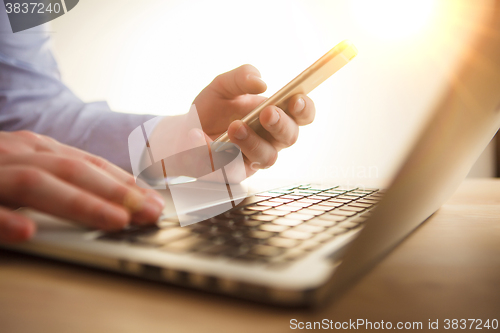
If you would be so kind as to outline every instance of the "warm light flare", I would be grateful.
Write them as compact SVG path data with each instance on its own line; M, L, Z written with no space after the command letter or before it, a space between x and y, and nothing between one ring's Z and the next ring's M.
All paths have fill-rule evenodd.
M424 29L429 21L436 7L435 0L380 0L376 1L368 0L353 0L350 5L354 15L361 27L381 39L395 39L412 36Z

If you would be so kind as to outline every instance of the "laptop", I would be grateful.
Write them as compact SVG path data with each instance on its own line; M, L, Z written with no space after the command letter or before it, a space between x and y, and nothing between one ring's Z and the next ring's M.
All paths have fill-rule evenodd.
M38 233L31 241L21 244L0 246L13 250L104 269L153 280L284 306L303 306L320 304L343 292L439 208L464 179L473 164L500 127L500 3L493 8L448 85L435 105L430 118L387 189L343 187L332 184L290 184L279 186L250 187L250 195L226 212L200 222L182 227L170 216L161 217L156 226L129 228L115 233L106 233L74 226L54 217L31 210L23 211L38 222ZM163 193L167 201L172 198L166 189ZM185 214L198 214L194 211Z

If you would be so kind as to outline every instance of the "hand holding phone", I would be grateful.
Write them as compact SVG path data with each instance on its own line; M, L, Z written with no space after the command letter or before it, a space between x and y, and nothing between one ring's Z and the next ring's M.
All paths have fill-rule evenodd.
M260 112L270 105L274 105L281 108L286 112L286 106L289 99L296 94L307 94L318 86L345 65L353 58L357 55L357 50L351 42L346 40L341 42L319 59L313 64L273 95L264 101L242 119L248 126L257 131L261 126L259 119ZM216 152L226 149L229 145L225 145L230 141L226 131L213 142L212 144Z

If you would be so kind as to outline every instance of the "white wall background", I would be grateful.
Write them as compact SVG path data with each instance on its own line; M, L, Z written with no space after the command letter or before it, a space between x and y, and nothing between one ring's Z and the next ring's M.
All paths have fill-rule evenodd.
M468 40L470 32L482 17L476 1L411 1L417 8L401 8L396 12L398 0L383 0L376 2L370 0L250 1L218 0L214 1L114 0L82 0L75 9L53 22L52 28L56 55L60 63L64 81L85 101L106 100L115 111L169 115L187 112L193 99L215 76L245 63L253 64L260 70L271 94L343 39L351 39L360 51L358 57L310 95L316 102L317 118L312 125L302 128L298 144L282 153L274 168L258 173L255 177L327 180L361 184L379 183L389 178L429 114L430 108ZM491 175L493 171L493 151L490 147L475 170L474 175ZM405 29L401 28L410 20L416 20Z

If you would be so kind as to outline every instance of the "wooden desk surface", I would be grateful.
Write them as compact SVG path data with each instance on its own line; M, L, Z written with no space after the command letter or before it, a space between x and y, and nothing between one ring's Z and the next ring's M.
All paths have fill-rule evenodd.
M0 251L0 332L94 332L289 332L291 318L301 321L320 321L325 318L335 321L365 319L375 322L422 321L425 332L429 320L439 319L441 327L444 319L463 318L500 319L500 180L466 180L452 198L436 213L337 302L318 310L281 309L176 287L143 281L118 275L18 254Z

